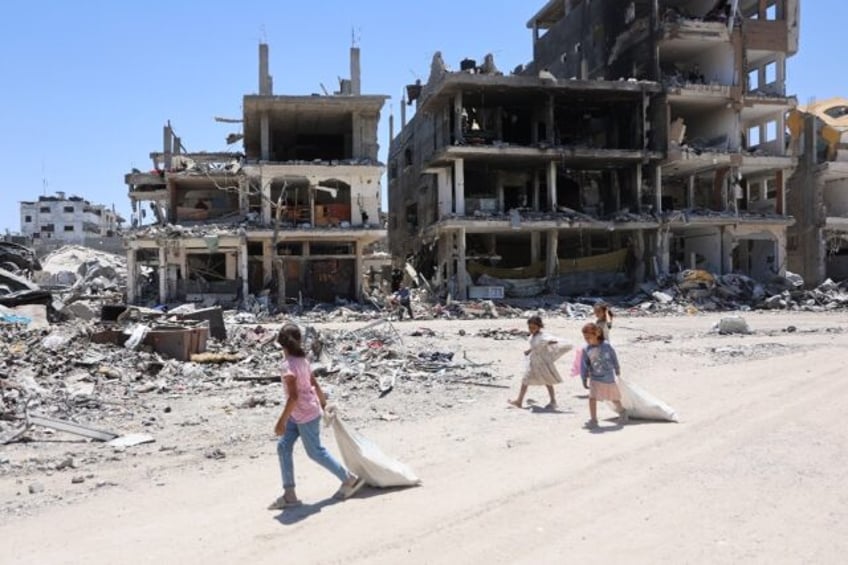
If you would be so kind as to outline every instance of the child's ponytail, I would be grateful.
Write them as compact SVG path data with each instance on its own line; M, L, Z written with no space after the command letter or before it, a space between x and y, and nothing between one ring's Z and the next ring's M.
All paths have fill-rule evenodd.
M302 347L301 341L302 337L299 327L295 324L287 323L280 330L277 337L277 341L284 349L287 356L300 357L305 357L305 353Z

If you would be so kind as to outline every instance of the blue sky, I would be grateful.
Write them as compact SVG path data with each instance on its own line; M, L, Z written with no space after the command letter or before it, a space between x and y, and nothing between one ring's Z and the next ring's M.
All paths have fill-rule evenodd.
M19 231L19 201L37 199L47 185L47 194L62 191L115 207L128 219L130 208L122 176L132 168L149 169L148 153L161 149L162 127L168 119L189 151L217 151L229 149L224 140L239 125L215 123L213 116L241 117L241 96L257 92L258 42L268 41L275 94L303 94L337 89L337 76L348 77L348 52L353 32L362 50L362 93L390 95L380 123L381 158L384 162L388 145L388 114L394 111L398 125L400 98L404 85L418 78L426 81L433 52L439 49L452 69L465 57L480 59L491 51L500 69L506 72L531 59L531 34L524 24L545 1L493 0L430 0L426 2L323 0L246 0L241 2L158 0L31 0L7 3L0 23L0 132L0 152L5 158L0 184L0 230ZM833 46L839 43L848 14L848 3L843 0L802 0L801 49L788 66L788 89L801 102L848 94L848 81L844 59Z

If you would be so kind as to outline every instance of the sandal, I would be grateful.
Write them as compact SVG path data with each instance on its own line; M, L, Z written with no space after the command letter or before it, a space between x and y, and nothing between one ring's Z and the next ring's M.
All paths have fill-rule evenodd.
M349 485L343 484L334 495L334 498L340 500L346 500L350 498L356 494L365 484L365 480L361 477L356 479L353 485Z
M302 506L303 502L299 499L291 500L286 500L284 495L277 498L272 504L268 506L268 510L282 510L286 508L292 508Z

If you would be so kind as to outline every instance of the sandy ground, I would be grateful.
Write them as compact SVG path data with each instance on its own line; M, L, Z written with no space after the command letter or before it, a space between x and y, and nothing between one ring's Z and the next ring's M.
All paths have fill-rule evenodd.
M719 336L708 332L721 315L666 318L621 318L612 333L625 376L674 406L681 417L680 424L637 423L617 428L611 411L602 411L602 432L590 433L580 428L588 409L578 378L559 386L560 411L507 409L505 400L515 394L524 342L459 338L458 328L470 333L485 326L523 327L522 320L443 322L401 325L403 332L423 324L438 332L435 344L467 344L475 361L491 361L503 388L459 385L429 387L404 394L402 385L384 399L347 407L361 431L414 468L424 481L422 487L385 491L366 489L356 498L339 504L330 500L336 480L296 451L295 462L302 508L277 512L264 509L279 493L279 475L271 429L277 406L242 412L212 434L230 433L226 459L214 460L164 445L171 437L88 471L97 476L74 491L63 472L41 478L49 492L61 492L40 507L14 503L36 496L27 493L28 476L0 476L0 499L6 510L0 518L3 563L280 563L554 563L626 561L632 563L843 563L848 540L843 532L848 519L848 432L843 422L848 344L845 314L745 313L755 333L749 336ZM554 334L576 337L581 323L562 319L547 324ZM24 458L37 444L6 446L6 457ZM400 418L391 422L364 415L389 409ZM207 407L209 420L225 419L223 405ZM531 389L530 397L539 406L546 402L544 390ZM201 427L184 426L182 438L201 433ZM326 432L325 441L335 452L333 437ZM568 373L570 353L560 365Z

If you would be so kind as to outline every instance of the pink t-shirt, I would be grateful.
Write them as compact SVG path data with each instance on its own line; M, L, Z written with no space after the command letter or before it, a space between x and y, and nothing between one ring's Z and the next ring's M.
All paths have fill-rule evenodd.
M309 362L304 357L288 357L283 363L283 375L293 374L295 378L295 383L298 394L294 409L291 414L291 418L295 423L300 424L308 422L313 420L321 415L321 409L319 400L315 391L311 383L311 368ZM287 390L284 386L284 391Z

